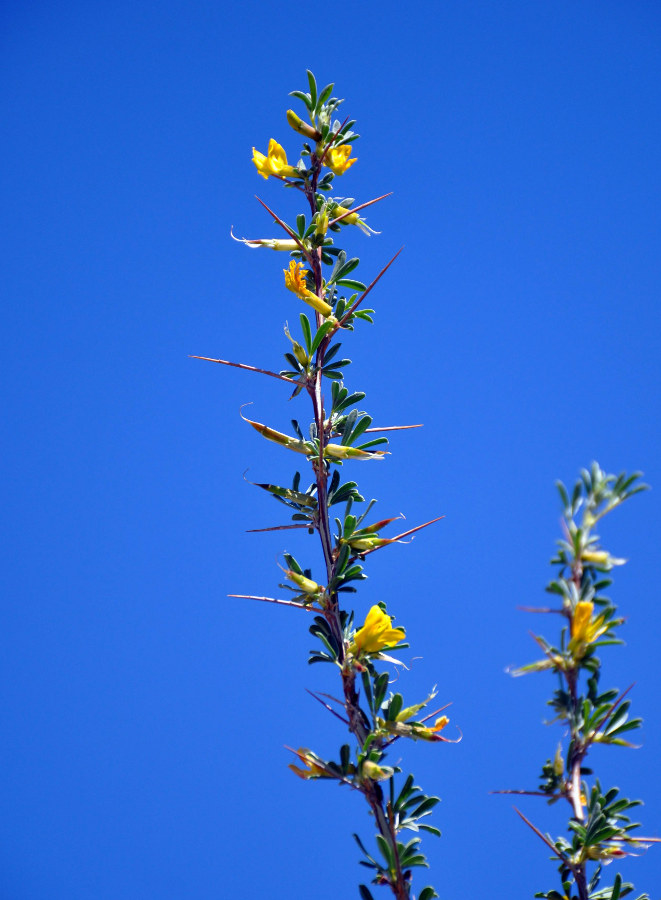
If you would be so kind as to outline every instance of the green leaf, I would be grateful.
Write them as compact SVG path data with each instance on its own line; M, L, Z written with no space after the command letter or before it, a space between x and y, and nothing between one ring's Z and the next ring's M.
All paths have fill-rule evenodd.
M328 285L332 284L339 275L346 261L346 253L344 250L340 250L338 254L336 262L327 282Z
M359 884L359 890L362 900L374 900L373 896L369 890L364 884Z
M619 725L626 721L628 717L628 711L632 702L628 700L622 703L614 712L607 724L605 730L608 735L617 729Z
M353 442L359 438L365 431L365 430L371 426L373 419L368 415L364 415L353 430L351 438Z
M368 671L364 671L362 674L362 681L364 690L368 705L372 711L374 711L374 707L372 690L371 679Z
M416 809L411 811L411 815L416 818L421 816L430 811L440 802L440 798L433 796L425 798L420 805Z
M306 107L311 111L313 107L309 95L300 91L293 91L288 94L301 100L305 103Z
M315 352L323 340L333 327L333 323L329 321L325 321L318 330L312 342L311 349L311 353Z
M351 290L360 291L366 291L366 285L360 281L349 279L338 279L335 283L339 286L345 287Z
M382 705L388 685L389 677L388 671L379 675L374 681L374 704L376 709L379 709ZM404 789L403 788L399 798L401 798L404 793ZM413 783L413 776L409 776L411 783Z
M317 505L316 497L286 488L275 485L267 484L255 483L255 485L265 490L278 498L284 499L305 507L315 508Z
M341 402L341 406L337 408L336 412L342 412L349 407L357 404L363 400L366 396L364 392L354 392L346 396Z
M300 565L294 557L286 551L283 555L287 564L290 569L300 575L303 575L303 570Z
M403 696L397 692L392 698L388 706L387 713L387 717L388 721L395 721L397 716L403 707Z
M352 257L348 261L341 263L336 273L336 279L341 279L348 275L359 265L360 261L359 257Z
M325 635L321 633L316 633L318 638L325 646L331 655L333 659L337 659L338 654L336 649L332 645Z
M339 371L342 368L346 366L351 364L351 359L345 358L338 360L334 360L330 368L335 371L335 370ZM326 371L326 367L324 364L324 371Z
M422 890L418 896L418 900L434 900L434 898L438 898L439 896L431 886L427 886Z
M419 824L419 829L427 832L435 836L440 838L442 833L439 829L433 826L425 824Z
M324 366L332 359L335 357L341 348L342 344L340 343L336 343L331 345L324 356L324 361L323 359Z
M294 373L298 373L304 370L300 363L292 353L286 352L284 356L286 360L290 365L294 372Z
M567 509L569 505L569 497L566 489L564 485L561 481L556 481L555 485L560 495L561 500L563 505L563 509Z
M384 437L379 437L357 446L357 449L365 450L371 447L384 444L388 444L388 439Z
M306 70L307 75L310 89L311 107L314 110L317 106L317 87L315 78L313 74L310 70Z
M335 663L335 659L325 654L320 651L310 651L311 655L308 659L308 664L313 664L318 662L322 662Z
M380 834L376 834L375 839L381 853L386 861L388 868L394 868L394 861L392 851L392 849L384 837Z
M373 864L377 865L373 857L369 854L358 835L355 833L353 833L353 837L356 842L363 853L367 859L371 861Z
M311 345L312 341L311 334L311 328L309 320L305 313L300 313L300 320L305 344L308 354L312 353L311 352Z
M419 789L414 786L414 776L410 773L406 779L395 802L394 807L396 811L400 811L403 807L408 797L415 791Z
M331 83L326 86L322 91L319 96L318 103L321 108L324 105L330 96L332 92L334 85L335 84Z

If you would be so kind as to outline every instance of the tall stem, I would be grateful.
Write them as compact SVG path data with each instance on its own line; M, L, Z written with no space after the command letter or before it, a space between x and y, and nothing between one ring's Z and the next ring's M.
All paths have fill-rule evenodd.
M326 568L327 584L331 584L336 574L336 561L334 556L328 508L328 468L324 455L325 448L329 440L329 429L325 424L325 415L322 388L322 369L325 355L331 339L326 337L318 347L315 360L316 373L313 385L308 386L308 393L312 401L319 445L319 457L312 461L317 489L317 528L320 538ZM345 649L340 607L337 592L329 590L329 603L323 613L339 647L339 662L342 666L342 678L344 701L350 731L362 748L370 732L368 717L360 706L355 672L344 667ZM383 792L377 782L368 779L363 782L363 792L373 814L378 830L392 850L396 870L394 880L389 881L389 885L396 900L410 900L409 883L404 879L400 864L395 830L389 821L384 805ZM310 180L306 183L305 190L312 216L316 213L316 195L318 178L321 166L318 159L313 155ZM321 298L323 294L322 251L320 246L312 257L312 268L315 280L315 292ZM316 319L317 329L323 322L322 316L317 312Z
M571 778L569 798L571 803L575 819L582 823L585 818L581 796L581 768L586 751L578 725L579 717L578 678L579 669L573 668L565 672L571 705L571 717L570 724L571 730L572 756L568 763ZM587 881L584 862L580 862L573 870L579 897L579 900L588 900ZM580 598L583 575L583 567L581 559L577 558L572 563L572 580Z

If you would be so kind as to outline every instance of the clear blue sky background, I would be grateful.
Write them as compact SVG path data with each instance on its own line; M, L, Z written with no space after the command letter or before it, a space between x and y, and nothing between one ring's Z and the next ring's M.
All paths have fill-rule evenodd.
M353 897L362 874L350 832L372 837L360 798L328 784L304 784L288 772L286 743L331 755L342 738L340 726L303 689L336 690L333 669L305 664L310 641L305 613L225 598L228 593L277 593L279 554L291 549L321 572L313 539L244 533L279 521L279 507L243 482L287 479L294 457L263 441L239 419L239 405L252 400L254 417L284 430L291 415L308 416L305 398L290 403L279 382L189 359L187 354L216 355L277 369L300 304L282 285L284 257L231 243L229 229L251 238L275 234L253 193L291 218L298 197L257 176L249 156L275 136L293 155L298 143L284 121L288 90L304 87L306 66L336 85L363 136L339 190L364 200L394 190L368 217L382 236L343 233L368 281L403 243L405 251L374 294L378 319L344 344L355 360L347 383L369 393L365 405L380 425L424 421L425 429L395 436L387 462L352 469L383 516L404 513L410 526L443 513L447 518L412 543L372 556L357 615L382 598L407 629L418 659L399 684L412 703L435 685L465 737L459 745L406 745L404 761L424 787L444 798L435 817L444 837L425 841L441 898L525 898L556 883L546 849L491 789L535 786L541 764L555 749L559 733L543 725L552 678L510 679L504 669L536 657L527 629L548 624L516 610L517 604L542 604L560 515L553 480L570 480L595 457L609 470L642 469L655 489L614 514L602 529L606 547L632 561L617 573L612 595L628 619L626 648L606 651L605 683L622 688L635 680L634 711L646 718L643 749L595 751L593 760L604 781L645 799L645 832L661 836L658 562L661 483L659 405L661 330L659 308L661 11L654 1L297 4L6 2L1 15L2 122L3 376L5 400L2 777L0 833L0 896L9 900L112 900L116 898ZM656 899L661 887L661 849L621 868ZM542 830L559 830L562 811L530 798L520 805Z

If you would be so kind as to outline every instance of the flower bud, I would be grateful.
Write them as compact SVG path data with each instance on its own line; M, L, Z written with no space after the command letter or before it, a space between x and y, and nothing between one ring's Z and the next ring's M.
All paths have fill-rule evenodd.
M369 452L345 445L329 444L325 446L325 457L339 460L354 459L381 459L385 455L385 451L373 451Z
M392 777L394 773L394 768L386 766L381 766L369 760L364 760L362 767L362 775L373 781L383 781Z
M317 216L315 234L322 237L326 235L328 229L329 219L327 212L324 211L323 213L318 213Z
M554 774L558 777L562 776L564 769L564 762L562 754L562 749L559 743L554 759L553 764L553 768Z
M306 368L309 363L310 359L304 347L292 337L287 326L284 329L285 334L292 344L293 353L300 364Z
M350 211L344 207L338 205L334 210L335 219L336 218L342 217L341 221L345 224L354 225L358 223L359 219L358 213Z
M319 594L323 592L324 588L312 580L304 576L289 569L285 571L285 577L292 582L306 594Z
M292 239L269 238L259 239L241 239L235 237L231 228L230 233L232 238L238 242L245 243L243 244L252 249L258 249L261 247L269 248L278 251L282 251L291 252L299 249L300 245L296 240Z
M309 358L307 353L301 344L295 341L294 340L292 349L294 354L296 358L303 367L307 366L309 362Z
M360 218L357 212L352 212L343 206L337 205L333 211L333 217L334 221L339 220L338 225L357 225L363 233L367 235L380 233L371 228L364 219Z
M321 133L312 126L306 123L292 110L288 110L286 114L287 120L292 129L298 133L316 142L320 141L322 137Z

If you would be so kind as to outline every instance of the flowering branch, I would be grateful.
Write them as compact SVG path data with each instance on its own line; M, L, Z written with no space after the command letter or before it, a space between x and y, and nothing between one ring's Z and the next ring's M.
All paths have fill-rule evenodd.
M291 260L284 272L285 287L311 310L300 313L300 335L294 336L284 328L292 349L284 354L287 367L280 373L219 359L212 361L275 377L294 386L293 396L308 395L313 419L306 435L295 419L293 436L241 416L256 431L270 442L307 458L312 482L304 489L297 471L290 487L268 484L257 484L287 509L293 524L251 531L300 529L318 537L323 561L323 584L286 551L283 589L293 594L290 600L239 594L229 595L306 609L315 614L309 630L319 642L309 661L331 663L341 678L341 699L319 691L309 693L347 727L355 744L340 746L336 761L324 759L305 747L294 751L298 763L289 766L300 778L334 780L362 794L373 818L376 850L372 854L356 836L374 885L387 886L396 900L411 900L412 869L427 865L420 848L420 832L441 833L425 821L438 800L415 787L412 774L399 780L400 767L386 764L388 746L399 738L449 743L440 733L449 723L445 714L430 724L418 715L435 695L405 708L402 695L388 691L392 673L380 669L381 663L399 663L383 651L406 649L405 629L394 625L383 601L369 609L361 627L354 626L355 615L341 603L366 576L363 563L368 555L438 521L438 517L389 539L380 533L399 516L366 523L373 500L358 515L354 510L365 502L354 480L340 480L342 464L384 458L387 438L372 433L406 430L420 425L373 427L371 416L357 408L366 395L344 386L345 370L351 361L340 356L341 344L333 341L337 332L350 333L359 323L372 323L373 310L363 308L364 301L397 257L401 249L367 286L352 275L360 262L335 245L333 237L354 225L367 235L376 233L358 213L390 195L385 195L355 206L352 198L329 196L335 178L345 175L356 162L351 152L358 135L351 130L355 120L334 118L342 101L332 96L333 84L319 90L312 73L308 72L309 92L291 92L305 105L309 123L290 110L286 113L289 126L305 139L298 164L290 165L285 149L271 138L266 155L253 148L253 162L262 178L273 177L304 194L308 209L297 216L295 225L286 223L258 196L258 201L287 235L286 239L266 238L241 241L245 246L288 252ZM438 895L431 886L418 893L418 900L431 900ZM362 900L373 900L370 887L360 884ZM415 832L412 840L402 842L403 829ZM331 510L343 510L331 526ZM323 697L340 707L335 710Z
M632 686L620 694L617 689L602 691L599 686L602 664L596 653L598 648L621 643L616 632L623 622L611 600L601 592L612 583L608 576L612 569L627 562L601 548L593 527L605 514L647 486L639 483L640 474L606 475L595 462L589 471L584 469L570 496L563 484L557 484L563 506L562 537L552 564L560 566L558 577L549 583L546 591L560 599L561 607L529 610L537 613L560 614L565 621L557 646L549 643L541 636L533 634L545 657L513 672L514 676L548 669L558 675L561 683L549 702L559 721L565 725L569 739L565 751L560 743L553 759L548 759L542 769L539 791L503 791L545 796L550 804L564 799L572 809L569 823L570 839L562 836L553 841L541 833L520 811L515 811L551 849L558 861L563 893L553 890L534 895L549 900L617 900L634 889L617 875L611 887L598 889L605 864L629 854L628 847L646 847L646 840L629 834L640 826L626 815L641 802L620 797L618 787L604 792L597 778L590 786L584 777L593 773L584 764L590 749L595 744L635 747L623 735L640 727L642 719L628 719L630 701L625 699ZM647 893L636 900L649 900Z

